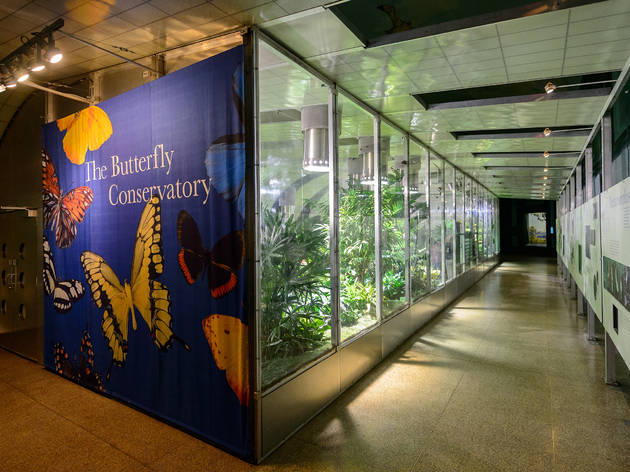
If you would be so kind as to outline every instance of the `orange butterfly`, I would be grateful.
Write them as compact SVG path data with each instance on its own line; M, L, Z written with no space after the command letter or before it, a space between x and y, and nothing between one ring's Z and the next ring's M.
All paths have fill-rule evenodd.
M90 107L63 118L57 120L57 125L60 131L67 130L63 140L63 147L67 157L72 163L80 165L85 161L85 155L88 149L92 151L99 149L102 144L113 134L113 130L111 122L106 112L96 106L88 106Z
M230 315L214 314L202 320L202 328L209 344L217 367L226 372L226 379L229 385L238 398L241 405L248 406L250 390L249 386L248 359L248 327L239 319Z
M56 243L61 248L68 248L75 239L77 231L76 225L82 222L86 211L93 201L93 193L91 188L86 186L77 187L64 194L59 187L59 181L53 163L46 151L42 147L42 170L43 204L44 228L50 225L54 227Z

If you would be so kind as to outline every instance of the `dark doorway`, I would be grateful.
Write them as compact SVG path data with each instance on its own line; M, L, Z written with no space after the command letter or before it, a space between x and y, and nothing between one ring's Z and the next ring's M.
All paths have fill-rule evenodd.
M505 254L522 254L542 256L555 256L556 242L555 238L556 228L556 206L555 201L541 200L500 199L500 230L501 252Z

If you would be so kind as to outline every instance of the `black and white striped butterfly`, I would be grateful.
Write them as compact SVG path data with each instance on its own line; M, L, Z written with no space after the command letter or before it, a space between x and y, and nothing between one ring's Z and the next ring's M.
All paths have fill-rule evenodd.
M47 295L53 295L53 305L58 312L65 313L70 311L74 302L78 301L85 293L85 289L80 281L74 279L64 280L59 280L57 277L51 250L49 243L44 235L43 246L43 273L44 287Z

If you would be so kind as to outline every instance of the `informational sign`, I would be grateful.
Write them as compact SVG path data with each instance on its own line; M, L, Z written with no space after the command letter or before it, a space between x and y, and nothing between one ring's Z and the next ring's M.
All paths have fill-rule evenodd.
M240 46L44 126L42 157L44 218L45 366L90 388L107 393L160 416L242 456L251 457L247 329L244 254L244 175L245 163L243 121L243 50Z
M582 273L583 279L583 293L592 309L600 320L602 320L601 289L602 291L600 228L600 197L598 196L582 205L582 231L583 251Z
M603 282L602 311L603 324L626 363L630 365L630 252L627 245L630 240L630 179L626 179L601 194L601 215L602 273Z

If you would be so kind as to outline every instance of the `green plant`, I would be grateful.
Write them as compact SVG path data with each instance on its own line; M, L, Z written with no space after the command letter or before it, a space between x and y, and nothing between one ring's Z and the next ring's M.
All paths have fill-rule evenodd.
M261 235L261 264L262 268L261 291L263 360L267 360L295 355L320 347L329 335L330 325L330 277L328 247L328 233L319 216L311 216L309 211L303 211L297 218L292 215L287 215L281 210L268 208L263 208Z

